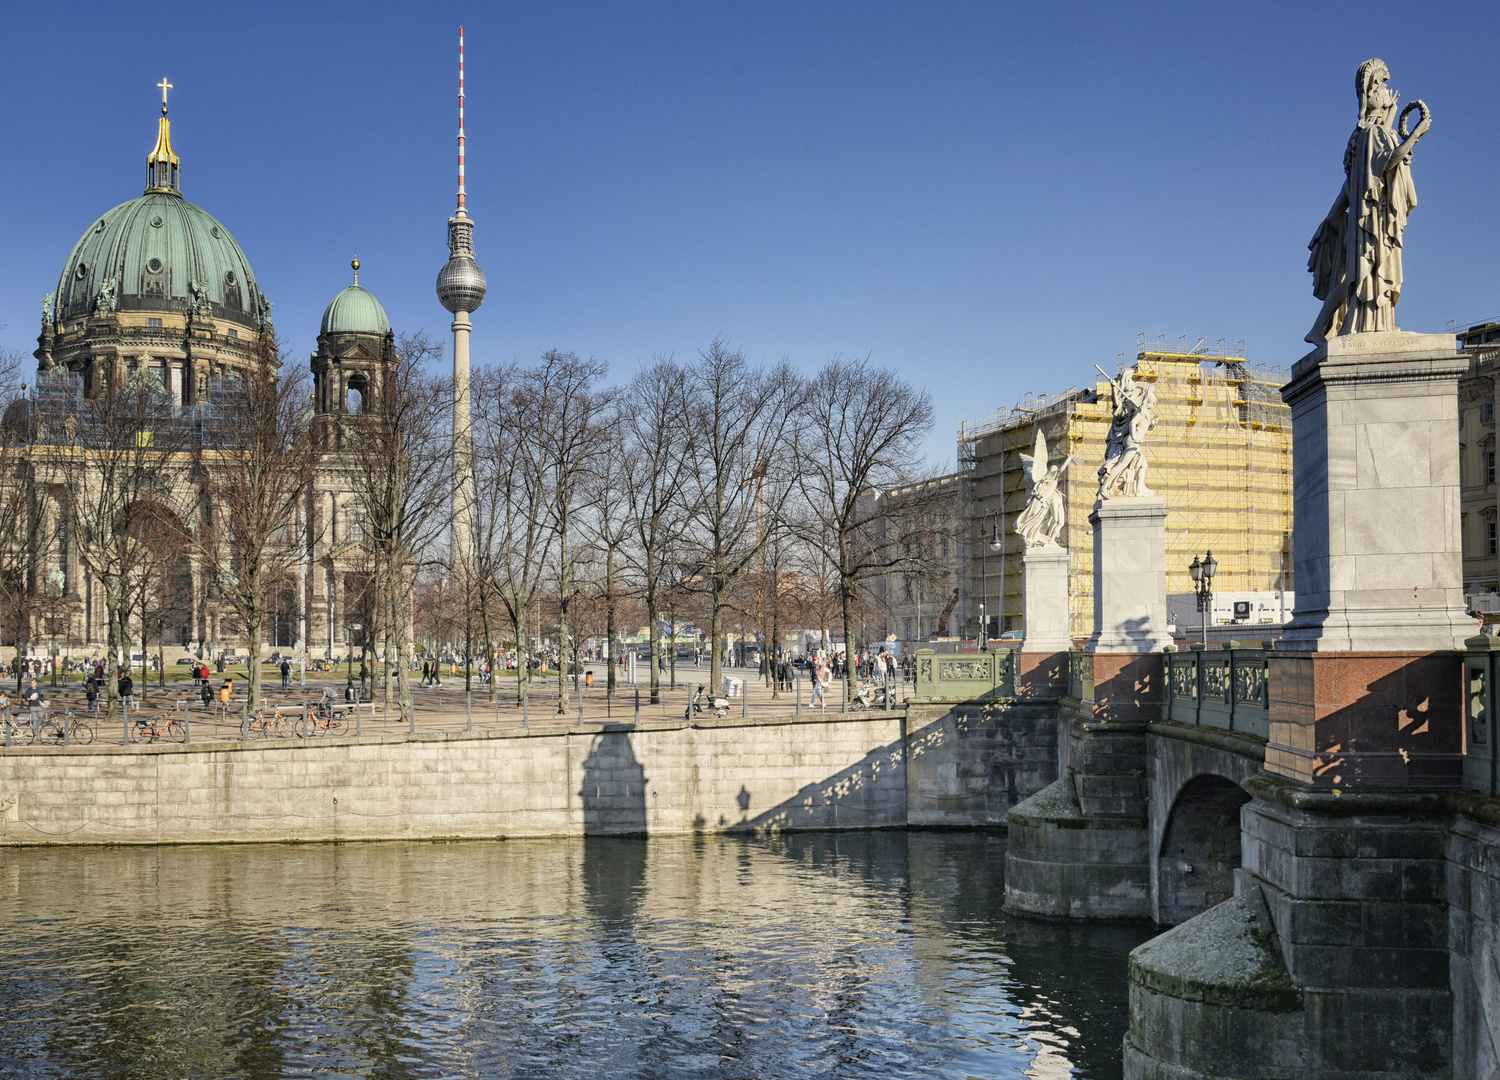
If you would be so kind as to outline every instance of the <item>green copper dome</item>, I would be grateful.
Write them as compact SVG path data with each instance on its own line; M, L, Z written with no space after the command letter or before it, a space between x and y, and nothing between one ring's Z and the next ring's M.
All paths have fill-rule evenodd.
M102 310L123 310L180 312L231 320L257 330L271 309L259 290L245 254L228 230L213 216L173 191L150 191L107 212L78 241L64 265L54 302L59 323Z
M341 291L328 306L322 318L321 329L322 333L360 333L384 335L390 331L390 325L385 311L374 295L356 283Z

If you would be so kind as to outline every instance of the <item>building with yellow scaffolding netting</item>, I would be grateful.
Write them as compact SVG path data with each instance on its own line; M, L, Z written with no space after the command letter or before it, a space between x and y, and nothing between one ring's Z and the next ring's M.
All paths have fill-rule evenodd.
M1146 441L1147 485L1167 502L1167 593L1192 592L1188 569L1194 557L1211 549L1219 564L1215 592L1292 593L1292 451L1290 411L1279 396L1285 377L1276 369L1250 368L1241 343L1232 350L1225 343L1148 341L1139 336L1134 369L1137 381L1154 387L1161 417ZM1007 630L1022 631L1022 544L1013 527L1028 498L1021 454L1030 454L1038 427L1045 434L1051 458L1073 457L1063 485L1067 521L1059 541L1071 552L1069 590L1073 636L1082 638L1092 631L1093 593L1092 537L1089 524L1112 416L1110 383L1099 376L1086 387L1040 398L1029 396L1019 405L982 421L960 423L958 435L959 471L968 478L975 633L981 604L990 637Z

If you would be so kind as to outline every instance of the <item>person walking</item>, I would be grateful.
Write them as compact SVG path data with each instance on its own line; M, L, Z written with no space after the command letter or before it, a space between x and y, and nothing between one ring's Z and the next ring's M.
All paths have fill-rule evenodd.
M431 664L429 660L424 658L422 665L422 676L420 685L424 687L429 684Z
M97 711L97 702L99 694L99 683L91 671L85 679L84 690L87 702L88 712L93 713Z
M281 689L285 691L290 689L290 679L292 668L290 660L284 657L281 662L280 668L282 683Z
M135 707L133 694L134 682L129 670L124 669L117 683L117 691L124 706L131 709Z
M812 667L812 696L811 705L818 706L826 713L826 699L824 695L825 669L820 660Z

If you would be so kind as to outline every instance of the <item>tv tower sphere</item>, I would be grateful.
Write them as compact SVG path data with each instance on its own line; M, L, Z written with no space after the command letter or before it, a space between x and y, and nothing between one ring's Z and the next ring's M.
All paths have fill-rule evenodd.
M443 307L451 313L464 312L473 313L482 305L487 292L487 281L484 273L471 255L451 250L457 247L454 236L450 241L451 257L438 274L436 286L438 298ZM472 229L472 221L466 220L460 223ZM461 224L455 221L450 224L456 225Z

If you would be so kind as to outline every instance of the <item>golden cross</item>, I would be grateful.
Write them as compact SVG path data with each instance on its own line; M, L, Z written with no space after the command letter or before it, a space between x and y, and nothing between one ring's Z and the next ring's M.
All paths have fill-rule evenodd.
M163 107L165 108L167 104L167 91L174 87L164 77L162 81L156 85L162 89L163 99Z

